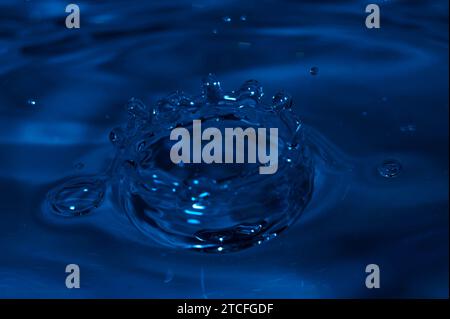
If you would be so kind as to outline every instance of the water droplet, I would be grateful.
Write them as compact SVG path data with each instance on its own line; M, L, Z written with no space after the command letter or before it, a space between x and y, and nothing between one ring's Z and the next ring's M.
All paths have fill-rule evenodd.
M274 96L272 100L272 104L275 109L289 109L292 107L293 103L292 96L289 94L283 91L280 91Z
M315 66L313 67L311 67L310 70L310 74L314 76L317 75L318 75L319 71L319 68Z
M149 115L149 113L147 107L143 102L138 99L134 98L131 98L128 102L126 107L129 115L135 117L145 117Z
M115 127L117 128L112 129L109 135L109 138L112 144L117 147L119 148L123 148L125 146L126 138L124 130L120 127Z
M400 162L397 160L393 159L390 159L383 161L379 167L378 166L378 171L380 175L386 178L392 178L398 176L402 170L402 166Z
M77 177L66 182L49 192L47 199L49 205L55 214L69 217L85 215L89 213L94 209L100 206L103 200L106 189L106 179L90 176L88 177Z
M195 107L195 103L191 103L194 102L182 92L178 91L174 91L165 97L159 100L156 107L154 111L156 119L159 120L154 124L167 128L173 128L177 123L178 119L182 116L184 112L187 112L191 110Z
M140 129L150 125L152 119L152 115L150 111L144 103L138 99L133 98L128 101L126 106L129 116L127 124L128 129L132 134L134 129Z
M223 21L227 23L230 23L232 21L231 17L227 16L225 16L224 18L223 16Z
M203 78L202 81L203 94L207 99L207 100L211 102L215 102L219 100L223 97L223 93L221 87L221 83L217 79L215 75L210 73L207 77Z
M262 85L257 81L255 80L249 80L245 82L244 83L237 92L238 98L240 100L242 100L250 98L255 100L258 101L262 98L264 94Z
M237 233L245 235L252 235L256 234L262 229L262 225L260 224L253 225L251 224L241 224L236 227L235 230Z
M27 104L31 106L35 106L37 105L37 101L33 99L28 99L27 102Z

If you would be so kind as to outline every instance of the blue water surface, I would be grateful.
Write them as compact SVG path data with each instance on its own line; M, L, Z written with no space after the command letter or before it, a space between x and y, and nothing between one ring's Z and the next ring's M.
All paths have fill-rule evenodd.
M301 298L448 297L448 127L448 1L362 1L358 0L324 1L263 0L233 1L206 0L144 1L76 1L81 10L81 29L65 28L65 1L54 0L30 1L0 0L0 298ZM101 206L90 214L73 219L49 213L45 208L47 192L69 177L105 172L116 153L108 138L111 129L125 121L124 105L133 96L150 105L175 89L198 94L202 77L215 72L226 90L232 90L250 78L262 82L267 100L280 89L291 93L295 111L305 123L307 139L315 158L314 193L300 220L273 240L235 253L209 254L165 247L141 234L113 204L114 194L109 193ZM381 5L381 29L365 28L365 6L372 2ZM66 264L78 264L81 269L81 289L66 289ZM367 289L365 267L376 263L381 268L381 289Z

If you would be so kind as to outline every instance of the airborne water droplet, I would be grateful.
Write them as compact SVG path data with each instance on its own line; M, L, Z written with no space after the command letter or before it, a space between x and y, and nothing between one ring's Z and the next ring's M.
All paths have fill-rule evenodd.
M47 198L49 206L56 214L69 217L74 216L86 215L96 208L99 207L103 200L106 188L106 179L92 176L86 177L79 177L69 180L50 191Z
M380 175L386 178L392 178L398 176L402 170L402 166L400 162L397 160L393 159L390 159L383 161L379 167L378 166L378 171Z

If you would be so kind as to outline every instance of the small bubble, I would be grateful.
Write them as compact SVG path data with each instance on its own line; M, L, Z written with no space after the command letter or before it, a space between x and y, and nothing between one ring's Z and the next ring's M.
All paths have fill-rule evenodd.
M230 23L232 19L230 18L232 17L226 16L224 18L223 16L223 21L227 23Z
M313 67L311 67L310 70L310 74L314 76L317 75L318 75L319 71L319 68L315 66Z
M383 161L379 167L377 169L380 175L386 178L392 178L398 176L402 170L402 167L401 163L397 160L393 159L389 159L384 161Z
M243 15L241 15L240 20L244 22L247 20L247 16Z

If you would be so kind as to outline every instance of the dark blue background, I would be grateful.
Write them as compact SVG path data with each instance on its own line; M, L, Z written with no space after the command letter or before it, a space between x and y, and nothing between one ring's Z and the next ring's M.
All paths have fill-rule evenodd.
M81 9L81 28L69 30L64 27L66 1L53 0L35 1L1 0L0 5L0 297L181 297L204 298L448 297L448 1L299 1L287 0L221 1L217 0L133 1L77 1ZM123 104L133 95L149 104L175 89L198 94L201 77L210 72L216 73L226 90L237 88L244 80L255 78L264 84L267 99L281 88L293 94L296 110L315 133L311 139L324 157L317 162L316 190L310 204L298 222L275 240L242 252L223 255L209 255L169 249L150 242L106 203L92 215L77 219L65 219L46 215L41 208L46 193L60 179L70 175L99 172L115 153L107 138L110 129L124 120ZM396 158L404 167L398 178L386 179L377 173L378 164L389 158ZM369 2L379 3L381 8L381 29L365 29L365 7ZM381 289L369 290L364 286L366 264L375 263L381 266ZM65 288L65 266L71 262L81 266L81 290ZM308 71L315 65L320 73L313 77Z

